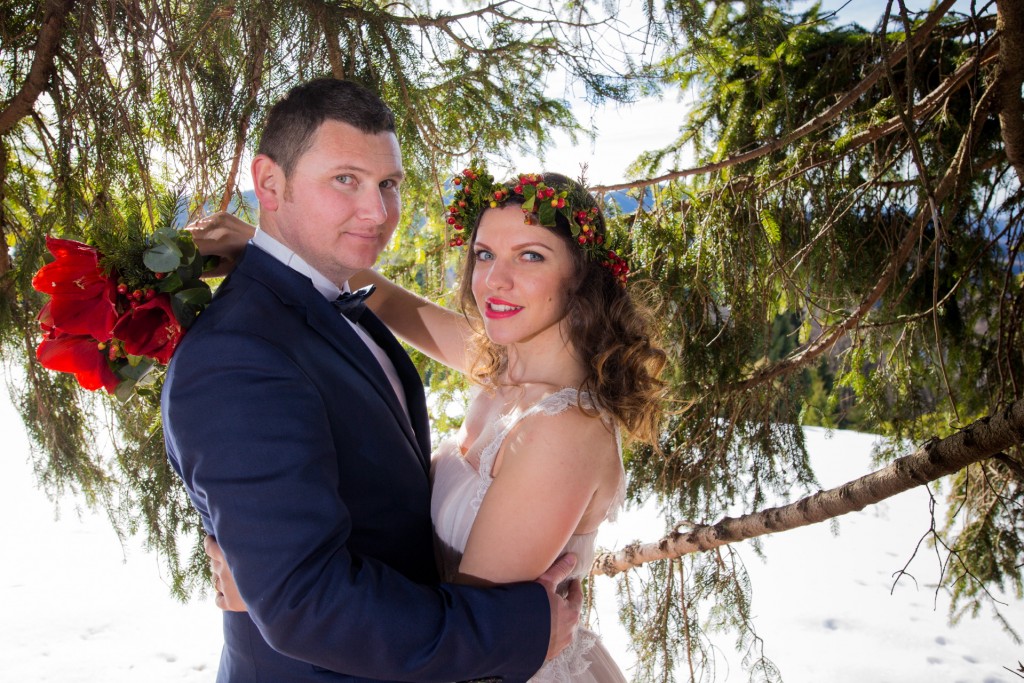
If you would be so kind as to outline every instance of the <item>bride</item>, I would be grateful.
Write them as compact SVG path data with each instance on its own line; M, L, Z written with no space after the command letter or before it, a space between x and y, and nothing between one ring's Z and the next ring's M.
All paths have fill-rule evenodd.
M495 183L483 168L470 168L453 180L457 190L446 219L456 232L450 246L467 245L459 293L460 313L436 305L367 270L350 280L351 288L373 285L377 289L366 303L399 337L432 358L466 374L476 384L460 431L440 444L433 457L432 515L443 580L481 585L533 580L566 551L577 554L576 578L586 575L592 562L599 525L615 516L624 501L625 477L622 462L622 434L652 444L656 442L665 353L653 343L650 319L629 294L626 263L604 245L604 216L592 197L581 184L557 174L523 175L508 183ZM531 681L615 683L626 679L594 634L581 627L572 645L544 666ZM191 228L202 253L237 254L253 229L230 215L218 214ZM245 609L217 546L207 543L219 589L218 605L227 609Z

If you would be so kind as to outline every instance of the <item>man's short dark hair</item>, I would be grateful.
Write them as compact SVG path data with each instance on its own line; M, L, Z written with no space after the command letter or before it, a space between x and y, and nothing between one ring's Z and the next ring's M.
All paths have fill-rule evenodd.
M331 78L319 78L292 88L285 97L273 106L268 115L257 153L266 155L282 168L286 177L290 175L299 159L312 145L313 136L325 120L331 120L348 124L365 133L376 134L395 131L395 116L378 95L353 82Z

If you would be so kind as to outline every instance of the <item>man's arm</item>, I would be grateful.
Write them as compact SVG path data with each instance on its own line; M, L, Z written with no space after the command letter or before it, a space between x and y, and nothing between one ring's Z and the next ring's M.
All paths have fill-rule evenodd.
M560 558L544 573L537 580L546 590L551 608L551 631L547 659L553 658L571 643L579 617L583 598L579 581L572 581L569 586L568 593L564 598L556 594L556 589L571 573L576 563L576 557L570 554ZM238 590L232 574L222 550L213 536L207 536L204 540L204 549L210 559L214 587L216 592L215 601L216 606L225 611L246 612L248 609Z
M337 425L305 369L275 345L249 335L207 333L201 345L184 346L170 369L165 388L165 426L169 451L211 531L222 544L252 617L269 644L282 653L330 669L359 676L419 681L445 681L499 675L509 680L526 680L538 667L549 642L549 601L542 586L525 584L493 590L419 585L374 558L349 551L354 518L338 491L343 487L335 450ZM366 411L379 413L385 409L357 391L350 401L352 432L339 437L357 448L361 430L373 430L375 424ZM395 427L394 444L404 438ZM381 464L382 477L394 476Z

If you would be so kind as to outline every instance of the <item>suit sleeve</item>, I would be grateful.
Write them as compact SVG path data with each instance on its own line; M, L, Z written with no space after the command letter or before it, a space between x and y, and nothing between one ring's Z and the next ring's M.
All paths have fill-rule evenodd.
M164 387L164 423L168 452L209 529L222 546L252 618L270 646L288 656L345 674L402 681L450 681L499 675L513 682L528 679L542 665L549 635L547 598L540 584L519 584L496 589L419 585L379 561L349 551L352 515L339 494L336 442L323 396L293 357L270 342L251 335L205 331L201 344L183 344L170 366Z

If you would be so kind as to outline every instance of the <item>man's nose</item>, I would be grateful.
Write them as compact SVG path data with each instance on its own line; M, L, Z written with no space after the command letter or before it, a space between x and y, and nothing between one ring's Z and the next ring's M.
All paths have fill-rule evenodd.
M358 211L357 215L361 218L378 223L384 223L388 216L388 213L381 190L378 188L371 188L362 193L359 199Z

